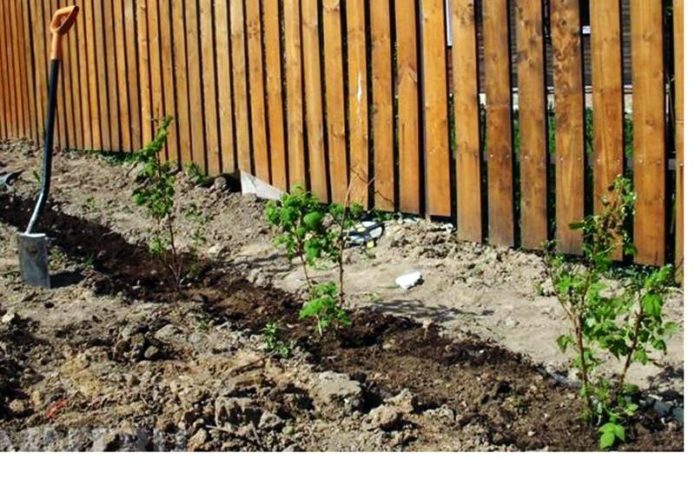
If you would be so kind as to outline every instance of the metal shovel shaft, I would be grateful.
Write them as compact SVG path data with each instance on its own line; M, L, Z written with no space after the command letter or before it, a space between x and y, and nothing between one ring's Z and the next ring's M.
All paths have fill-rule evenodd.
M41 189L31 218L25 233L27 235L31 235L44 210L49 196L52 173L52 163L57 96L58 78L61 64L60 60L52 60L50 69L48 113L46 125L46 130L44 148L44 157L41 180Z

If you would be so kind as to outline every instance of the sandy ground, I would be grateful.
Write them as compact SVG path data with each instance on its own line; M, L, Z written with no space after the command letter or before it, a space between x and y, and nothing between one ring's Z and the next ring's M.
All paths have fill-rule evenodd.
M367 255L352 251L346 276L349 301L353 306L375 306L387 313L411 317L426 323L431 321L444 326L452 333L471 331L556 370L567 369L569 356L559 352L555 340L569 328L564 312L556 300L550 296L541 258L533 253L459 242L450 225L421 220L415 221L387 221L385 235ZM235 263L247 271L250 279L257 282L271 282L277 287L294 292L303 290L301 268L290 264L272 244L272 235L263 217L264 204L254 198L227 193L219 182L210 191L183 183L179 192L186 208L193 203L203 214L203 244L195 247L202 253ZM67 213L99 221L133 241L142 241L147 235L148 221L132 202L132 189L136 172L96 155L65 153L56 158L53 195ZM670 387L682 393L683 353L683 331L669 341L669 354L660 358L658 366L634 367L630 379L644 388L654 385L660 389L667 374ZM39 167L40 153L31 147L15 144L0 149L0 161L12 169L27 170L17 189L29 190L34 186L31 172ZM674 289L665 308L667 318L683 326L683 293ZM395 286L395 278L418 270L424 274L425 283L407 292ZM181 231L190 231L200 226L183 218ZM329 278L331 273L317 271L316 278ZM192 244L192 237L182 239Z
M0 405L0 424L4 412L16 418L6 431L0 425L0 450L375 450L514 450L496 429L504 428L509 415L492 413L498 424L463 419L446 406L427 405L415 412L405 388L395 389L381 406L363 415L356 408L347 413L324 395L357 395L361 401L370 399L364 385L318 368L309 353L298 350L297 356L286 362L266 357L263 340L253 330L255 313L234 313L215 319L194 300L166 303L135 299L121 292L102 293L103 275L53 245L50 265L58 286L50 292L25 288L18 278L14 227L0 222L0 398L7 389L30 389L29 393ZM568 327L561 308L548 293L540 258L535 254L458 242L450 225L409 219L387 221L384 236L368 253L350 252L346 286L352 308L369 307L378 312L412 318L422 326L441 325L445 336L464 341L471 332L530 359L555 373L568 369L568 357L558 351L555 341ZM254 286L269 286L303 296L302 274L272 245L272 234L264 219L264 202L232 191L230 182L219 178L211 188L200 188L182 177L177 184L180 208L180 241L246 277ZM52 195L60 212L109 228L134 244L147 242L150 222L132 200L136 170L101 155L65 152L55 156ZM683 404L683 333L669 341L670 353L656 365L635 369L630 378L654 395L671 392L672 402ZM0 166L25 172L9 194L0 195L1 201L11 201L11 195L31 197L39 187L32 173L40 167L41 151L22 143L0 144ZM530 402L547 391L562 410L571 408L576 397L572 392L558 396L542 379L506 397L490 394L518 413L521 398ZM676 289L668 296L667 317L683 326L683 295ZM423 272L424 283L408 292L395 286L396 277L416 270ZM507 386L488 371L471 380L471 389L481 382L481 393ZM409 424L390 431L392 413L405 414ZM442 374L433 385L447 385L446 367L432 366ZM242 423L232 435L224 426L235 419ZM329 278L328 269L314 271L316 278ZM653 447L668 447L669 434ZM198 220L186 214L193 206ZM535 448L531 429L528 448ZM385 378L378 370L370 378Z

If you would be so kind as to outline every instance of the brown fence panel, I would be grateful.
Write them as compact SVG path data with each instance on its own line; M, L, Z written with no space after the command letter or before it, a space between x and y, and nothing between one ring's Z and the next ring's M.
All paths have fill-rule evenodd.
M228 0L215 1L215 33L218 95L219 129L221 169L222 173L232 173L235 169L234 130L233 99L232 83L230 13Z
M200 0L199 6L200 10L200 40L202 71L203 105L201 114L205 127L206 161L208 173L214 176L218 175L221 170L218 125L218 106L216 81L217 77L217 72L214 43L215 18L213 8L213 0Z
M685 112L684 97L684 79L685 75L684 58L684 8L685 0L674 0L675 66L676 90L676 150L677 154L676 165L676 209L675 228L676 232L675 261L677 266L683 267L684 257L684 191L683 187L684 179L685 139L684 110Z
M453 0L452 6L453 64L456 141L457 205L459 237L465 241L483 242L483 206L481 171L481 155L479 91L478 82L478 53L475 14L475 0Z
M368 78L365 3L360 0L346 0L348 55L349 102L350 162L350 185L352 201L367 205L368 201L369 169L369 131Z
M159 0L161 60L163 95L164 106L162 114L176 119L177 114L176 95L177 88L174 71L174 51L172 31L171 0ZM179 143L178 124L175 119L171 125L169 137L166 144L167 158L178 162L180 159L178 147Z
M246 11L249 83L251 110L251 118L253 145L254 174L266 182L270 182L270 167L268 157L266 116L264 82L264 71L261 30L261 14L259 0L246 0Z
M320 51L319 20L318 4L316 0L302 0L302 14L303 60L305 83L307 140L311 190L321 201L325 202L329 201L328 184L328 177L326 173L324 133L321 66Z
M306 187L304 136L303 93L302 51L301 40L301 12L299 0L285 0L284 5L284 24L286 59L287 110L289 165L289 184L291 188L298 186Z
M491 244L502 246L514 246L513 176L512 111L510 70L510 49L508 0L486 0L483 4L483 22L485 51L485 69L487 116L488 183L489 237Z
M188 80L189 84L188 88L189 92L191 140L192 148L192 159L202 170L215 171L208 168L206 157L205 126L200 117L203 106L203 86L200 53L199 18L195 2L185 2L186 10L187 52Z
M565 253L581 254L583 242L581 232L572 229L570 225L581 221L585 216L584 197L585 154L584 121L584 90L582 78L581 28L579 6L579 0L551 0L551 19L556 107L556 210L557 243L559 250Z
M427 214L433 216L449 216L451 211L448 107L445 16L444 3L438 0L424 0L421 2L423 33L422 32L423 70L425 144L425 159L427 186Z
M345 73L343 65L344 56L343 43L342 9L340 0L322 0L323 5L324 39L324 54L326 85L326 114L328 137L328 146L332 200L336 202L344 202L348 191L348 166L346 133L345 88L343 82Z
M280 189L287 189L287 179L285 137L285 125L283 91L282 53L280 28L281 24L279 0L264 0L262 3L263 11L264 39L266 59L266 84L268 107L269 146L270 150L269 158L271 163L272 184Z
M176 119L175 123L177 130L180 159L185 163L190 163L193 159L191 140L191 115L189 107L189 97L190 93L186 49L186 28L184 19L185 13L183 2L173 1L172 4L173 57L176 91ZM225 127L221 123L221 128Z
M621 6L619 1L592 1L591 8L592 40L592 91L594 114L594 211L602 210L602 202L616 178L624 173L624 140L623 136L624 108L623 96ZM616 252L616 258L622 258L622 252Z
M545 58L543 38L543 14L542 3L535 0L516 0L518 81L519 89L519 123L521 143L519 160L520 164L521 199L521 246L530 249L541 249L549 238L548 230L547 143L545 68Z
M377 209L457 218L460 239L510 246L538 249L550 237L549 226L554 222L558 247L563 253L582 254L582 235L569 226L584 219L587 192L591 190L595 211L617 175L625 172L626 148L624 86L626 74L633 82L634 180L638 198L634 230L640 264L663 264L675 245L675 263L683 261L684 80L683 67L683 0L674 0L675 98L668 100L664 48L671 38L662 25L665 4L651 0L590 0L591 40L581 33L586 22L581 0L412 0L194 0L85 0L77 25L65 42L55 141L56 147L131 152L154 138L154 122L166 115L175 117L163 158L204 165L208 174L229 173L240 168L282 189L307 185L323 201L343 202L346 197ZM5 15L0 18L0 138L42 139L46 113L50 36L48 25L60 0L0 0ZM676 184L673 219L667 195L667 145L672 137L666 124L667 102L675 104ZM555 164L549 162L548 81L553 84ZM587 142L585 102L588 91L592 96L594 132ZM452 44L446 44L448 14ZM555 190L550 190L549 177L555 175ZM548 216L554 198L555 218Z
M399 207L403 212L412 213L421 213L420 144L420 110L419 93L420 87L419 76L417 26L418 19L415 2L407 1L395 2L397 59L397 80L398 116L397 120L398 130L399 200Z
M393 59L392 46L390 0L371 0L370 5L370 12L372 84L372 97L374 181L375 196L374 201L375 207L380 210L391 211L395 210L394 154L394 133L392 75L392 63Z
M632 47L634 71L633 93L634 137L634 181L637 198L635 217L635 245L637 249L636 259L639 263L661 265L666 261L666 167L665 130L665 86L663 52L662 4L653 0L631 0L632 34Z

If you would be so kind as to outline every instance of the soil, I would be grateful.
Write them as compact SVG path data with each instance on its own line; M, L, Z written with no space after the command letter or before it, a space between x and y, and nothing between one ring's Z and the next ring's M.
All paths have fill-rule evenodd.
M180 290L173 289L161 264L149 255L146 243L150 221L132 204L135 171L104 156L69 153L57 154L53 199L39 229L49 234L54 290L27 289L19 279L14 236L27 223L36 187L30 173L37 165L41 151L23 143L0 144L0 164L26 173L13 188L0 194L0 450L115 450L460 451L596 450L597 432L577 416L581 403L576 387L556 374L566 368L564 358L551 351L556 335L539 350L525 350L519 341L545 339L562 328L562 318L544 291L536 255L457 243L447 226L423 221L389 220L384 238L367 258L354 252L349 268L351 326L318 339L311 323L297 319L303 296L296 266L290 265L273 247L260 202L229 190L230 181L217 180L212 188L197 187L181 176L177 186L183 208L194 204L204 217L202 245L192 237L199 223L185 216L180 223L182 241L204 257ZM649 368L637 379L643 388L645 410L629 427L629 440L622 450L683 450L682 402L682 343L675 339L675 350L657 367ZM267 323L278 323L282 340L296 345L291 358L284 361L267 353L262 332ZM425 284L406 294L391 287L394 279L409 267L425 273ZM669 300L668 316L682 324L682 295L676 291ZM473 291L478 298L452 307ZM540 326L541 313L552 322Z

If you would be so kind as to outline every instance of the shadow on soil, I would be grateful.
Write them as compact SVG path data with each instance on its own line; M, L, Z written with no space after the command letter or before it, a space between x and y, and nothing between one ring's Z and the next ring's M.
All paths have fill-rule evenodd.
M478 423L489 431L489 441L498 446L512 445L521 450L595 450L597 437L594 429L577 418L581 404L576 392L543 375L541 371L522 357L472 335L456 342L443 337L435 324L427 328L407 317L416 313L422 316L425 306L397 301L390 308L405 316L385 315L380 311L389 305L351 313L351 327L332 332L319 340L311 323L297 319L301 301L291 294L267 287L262 288L246 280L233 265L209 263L180 293L160 281L165 277L161 267L144 246L133 245L106 227L61 213L57 207L50 207L40 227L69 255L81 259L91 259L95 270L104 278L101 282L102 292L123 292L135 298L158 302L172 301L181 296L199 302L211 317L228 322L231 329L259 333L265 325L272 322L284 327L283 338L296 341L310 353L318 367L347 374L363 382L373 395L376 403L407 388L416 395L420 409L447 405L455 414L452 430ZM683 450L683 431L670 428L654 413L648 410L630 428L630 442L624 450ZM25 224L34 201L0 194L0 220L15 226ZM442 323L441 311L437 309L432 318ZM457 317L462 314L452 312L448 317Z

